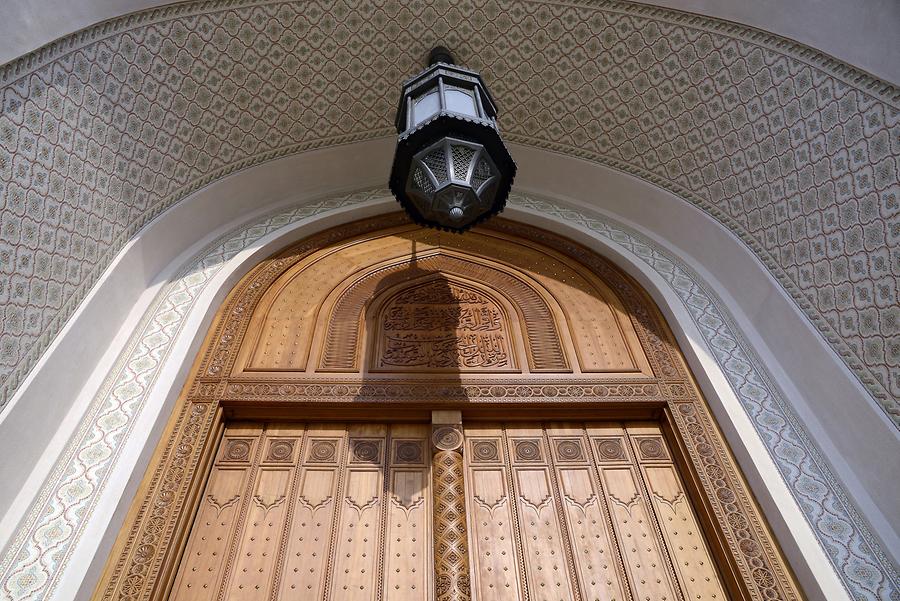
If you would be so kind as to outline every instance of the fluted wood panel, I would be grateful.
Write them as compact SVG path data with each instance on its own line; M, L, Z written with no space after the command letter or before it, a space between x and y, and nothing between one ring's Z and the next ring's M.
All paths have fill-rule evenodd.
M466 429L467 496L473 542L474 588L478 599L567 601L678 600L720 601L728 598L707 544L658 424L635 422L628 423L469 425Z
M260 424L230 424L225 431L170 597L177 601L290 599L305 600L431 600L433 592L430 468L426 426L366 424L338 425Z

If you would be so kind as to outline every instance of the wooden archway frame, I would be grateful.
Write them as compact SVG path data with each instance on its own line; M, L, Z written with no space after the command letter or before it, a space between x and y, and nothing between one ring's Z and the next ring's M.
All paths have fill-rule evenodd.
M532 408L530 419L583 417L588 406L599 418L653 418L661 421L731 597L746 600L803 599L802 595L661 314L641 287L607 260L577 243L540 229L500 219L493 220L485 231L542 245L593 272L618 296L627 312L650 363L653 376L634 378L598 377L571 379L533 377L522 383L502 379L460 383L456 386L430 386L420 380L395 379L371 384L352 378L299 378L275 381L245 374L232 375L237 353L254 310L267 287L305 256L332 243L408 223L404 216L395 214L342 226L317 234L260 263L234 287L216 317L139 490L94 596L106 600L164 600L172 585L203 485L226 418L283 417L302 408L305 418L333 418L335 409L352 403L358 419L384 418L386 404L399 419L421 419L436 407L454 407L471 416L487 417L510 414L510 407Z
M417 263L420 269L434 273L443 272L489 283L504 294L520 312L527 333L529 361L533 370L569 370L558 331L548 303L531 287L523 283L520 279L489 265L476 263L454 256L441 254L421 259ZM407 277L402 270L402 266L397 264L381 268L355 281L341 294L328 321L327 341L321 361L321 367L331 370L356 369L357 351L361 318L365 305L376 289L397 284Z

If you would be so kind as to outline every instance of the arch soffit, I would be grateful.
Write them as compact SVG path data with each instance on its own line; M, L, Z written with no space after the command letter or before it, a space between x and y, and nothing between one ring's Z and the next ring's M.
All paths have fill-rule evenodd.
M484 71L498 97L509 99L504 124L509 140L605 164L663 187L708 212L749 246L803 310L863 384L896 421L896 337L884 328L895 321L883 313L898 301L891 260L850 274L853 255L861 250L887 257L898 233L889 225L897 210L898 170L891 132L900 113L896 88L794 42L730 23L638 4L554 5L535 2L526 10L501 4L494 8L507 24L486 49L479 38L459 40L460 60ZM22 226L7 231L18 254L51 257L34 271L28 259L12 264L21 304L36 308L27 319L19 310L6 312L0 333L11 358L0 365L2 403L10 396L118 251L148 221L198 188L239 169L291 153L387 135L392 104L386 84L414 71L436 32L404 39L393 60L357 56L345 46L341 65L327 57L295 66L297 44L306 43L292 28L330 39L325 23L291 5L247 2L196 2L139 13L77 33L1 70L4 112L0 119L4 157L0 180L14 197L3 209L4 221ZM542 30L557 22L573 52L561 52L558 46L537 47L522 31L524 20L534 20ZM286 91L307 89L306 78L324 76L329 88L307 102L292 97L285 107L266 104ZM400 43L363 14L336 21L355 23L387 46ZM59 159L33 163L34 174L11 169L37 147ZM60 237L36 236L30 222L51 227L61 215L72 231ZM470 22L479 11L453 5L451 22ZM839 266L830 275L809 266L828 257ZM601 95L607 105L603 115L592 115L586 104ZM533 105L537 85L561 95ZM262 56L256 46L277 49L249 70L243 61ZM568 113L567 96L585 100L575 114ZM241 26L255 19L272 23L272 30ZM45 198L50 210L36 210L28 198ZM568 23L586 23L597 31L570 30ZM532 64L553 66L540 71L544 80L535 79ZM94 223L85 236L75 224ZM240 53L216 52L230 44ZM541 127L552 114L554 127ZM647 87L647 73L659 79ZM75 132L58 140L55 132Z
M885 557L852 508L847 510L848 501L833 476L815 470L828 470L816 459L817 451L809 450L809 439L793 419L782 414L777 425L767 419L754 424L766 432L762 438L791 491L805 499L800 505L808 514L810 523L825 548L837 574L848 589L867 599L881 599L886 590L889 595L896 577ZM657 270L659 265L671 264L676 266L675 276L692 280L697 277L690 269L678 267L680 261L640 235L595 214L586 215L569 209L556 210L552 205L539 200L525 203L541 211L549 211L590 230L595 238L615 246L622 245L626 254L633 253L635 262L647 264L649 269ZM51 590L59 581L59 560L50 558L70 557L73 547L80 539L81 525L72 524L73 535L65 534L64 538L47 541L48 547L38 542L33 532L47 529L59 517L39 520L39 516L55 513L37 505L29 513L33 517L25 521L27 530L16 537L16 545L8 550L7 558L20 557L19 551L27 547L29 556L45 557L48 582L39 586L42 591ZM778 396L777 390L767 384L771 378L766 374L757 374L755 370L763 369L746 348L739 336L727 345L731 358L723 359L718 352L713 354L722 369L728 373L725 363L737 363L747 370L757 384L763 386L764 399L745 398L739 383L730 382L748 412L765 416L783 406L785 401L776 401L766 395ZM150 395L151 373L157 373L164 353L153 357L147 356L141 373L131 374L121 372L110 374L110 381L97 396L94 403L121 402L110 397L127 392L135 402L138 395ZM292 209L263 220L263 229L240 228L234 240L243 240L242 247L288 223L342 206L351 205L371 197L347 197L343 201L320 204L312 208ZM189 294L184 293L185 280L176 281L161 293L161 297L171 296L171 304L155 311L170 311L172 307L182 307L200 294L211 276L205 276L190 283ZM6 587L21 574L31 573L29 565L6 558L3 563L8 569L2 574L2 582ZM798 492L798 479L811 479L825 486L824 499L816 500ZM100 438L109 442L117 440L115 432L105 432L110 427L120 431L132 422L87 424L89 432L101 431ZM834 530L829 527L831 516L836 516L845 525L852 524L846 540L835 547ZM214 245L210 256L224 255L223 259L215 259L215 264L230 259L238 251L228 246L231 233L224 237L221 246ZM795 462L779 455L774 448L788 440L792 448L803 450L804 455ZM855 580L849 576L863 574L851 571L847 562L852 557L854 562L863 561L874 580ZM86 493L76 504L93 503L99 490L96 482L89 478L83 481ZM40 496L44 499L62 498L55 487L68 486L71 480L45 482L46 493ZM135 342L143 335L173 337L177 330L154 328L149 332L135 332ZM715 336L727 342L735 325L726 317ZM698 310L716 315L723 305L714 299L707 299ZM129 362L143 356L147 348L136 348L129 352L135 353L122 361ZM94 444L86 437L72 440L70 444L75 451L83 444ZM68 470L76 480L84 469L92 469L98 466L85 465ZM115 461L111 453L90 460L105 464ZM701 285L694 292L699 301L709 288ZM64 512L68 517L88 518L74 510ZM673 284L664 271L660 271L664 281ZM716 344L700 330L708 345ZM840 550L853 548L853 553ZM117 381L123 388L115 388ZM822 516L830 516L823 523ZM197 268L192 266L185 274ZM790 466L781 466L787 460Z

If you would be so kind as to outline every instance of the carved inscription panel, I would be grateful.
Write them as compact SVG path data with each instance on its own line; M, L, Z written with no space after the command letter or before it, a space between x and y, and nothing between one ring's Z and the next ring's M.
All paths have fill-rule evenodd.
M651 423L580 423L560 424L470 425L466 427L466 481L475 593L478 599L503 601L520 599L565 600L572 599L622 601L627 599L724 601L728 598L695 515L659 427Z
M373 356L374 369L381 371L399 371L445 369L456 371L483 370L511 370L515 364L510 342L509 326L504 309L487 293L440 278L396 294L385 303L375 320L376 351Z
M254 301L228 317L229 321L247 323L234 352L221 353L229 374L283 378L305 374L385 372L430 372L441 378L453 373L489 373L512 378L521 373L654 375L633 323L616 292L584 266L536 243L481 227L462 238L406 225L329 244L310 251L288 250L281 257L285 268L255 282L246 292ZM219 343L220 350L233 345L231 337Z
M416 601L431 599L433 588L429 430L421 425L338 424L232 424L227 427L195 519L170 599L188 601L286 599L309 600L368 600L378 598Z

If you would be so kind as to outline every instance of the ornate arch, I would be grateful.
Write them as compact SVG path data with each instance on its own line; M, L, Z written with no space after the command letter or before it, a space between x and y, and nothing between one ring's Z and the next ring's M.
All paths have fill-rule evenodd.
M199 477L209 458L224 410L234 416L258 403L310 408L352 403L359 407L374 405L432 406L433 402L460 407L484 405L578 407L580 412L614 406L666 418L690 468L690 477L699 485L702 521L715 531L730 590L744 598L795 600L800 597L776 545L662 317L645 292L635 282L603 258L566 239L530 226L499 220L488 229L519 238L570 257L601 277L622 302L652 367L651 373L624 378L616 374L533 374L527 381L515 375L492 374L488 379L469 379L462 373L458 384L448 385L400 379L370 382L355 375L257 374L233 373L230 369L253 312L266 288L291 266L325 244L400 223L404 218L393 215L323 232L262 263L236 286L224 305L172 419L171 429L149 474L147 488L136 500L134 519L124 530L102 585L104 599L154 599L163 579L177 560L181 542L179 526L192 511ZM378 282L390 278L402 283L402 272L387 269L343 298L353 299L345 316L358 321L365 300L377 289ZM434 265L470 276L485 276L482 271L465 269L456 257L435 257Z
M314 228L320 214L329 215L373 198L363 193L279 211L227 233L195 257L163 291L95 399L81 428L55 470L58 475L47 482L0 564L2 590L15 599L45 598L74 577L81 578L80 565L74 558L92 557L102 546L95 537L85 537L86 523L105 523L110 496L119 499L122 473L134 474L133 459L121 456L124 443L142 435L134 430L135 424L147 423L146 408L170 386L157 380L174 353L179 358L187 347L183 341L196 335L193 325L183 332L183 324L192 313L205 312L213 290L222 285L221 268L228 272L248 259L234 256L261 241L269 245L294 228ZM799 552L811 554L809 561L824 549L820 561L824 564L826 555L832 564L820 574L834 574L853 594L866 599L889 599L896 586L896 572L817 450L770 375L714 290L688 266L649 238L594 213L570 210L546 201L516 197L517 215L548 215L547 223L564 222L571 236L582 228L602 246L660 280L652 284L671 297L666 301L699 327L698 333L753 424L794 500L770 508L780 516L803 515L819 542ZM597 399L625 400L636 393L633 385L609 385L588 391ZM791 541L806 536L802 517L789 526ZM498 392L526 396L533 390L512 386L494 387ZM195 451L196 441L186 439L179 456L190 457ZM302 391L317 399L322 386L308 386ZM206 387L205 398L212 399L224 388ZM69 500L66 491L76 485L83 495ZM569 399L570 388L555 386L553 392ZM492 386L470 386L474 398ZM100 445L107 451L99 454L88 451ZM716 395L729 395L715 383ZM653 399L652 390L643 390L644 398ZM791 456L781 455L781 448L791 448ZM158 508L165 513L171 500ZM202 428L191 417L192 428ZM807 557L793 555L801 564ZM827 590L831 583L815 584ZM584 396L584 388L573 391ZM275 391L269 387L258 394ZM252 282L244 279L238 287Z
M520 315L527 334L530 366L537 371L567 371L569 366L563 350L556 321L546 300L532 287L508 271L501 271L493 266L445 254L437 254L416 261L417 270L435 273L443 272L486 283L499 293L507 296ZM327 341L320 365L324 370L353 370L358 368L360 324L365 307L377 290L393 286L409 278L408 263L403 263L381 268L355 281L340 296L328 320Z

